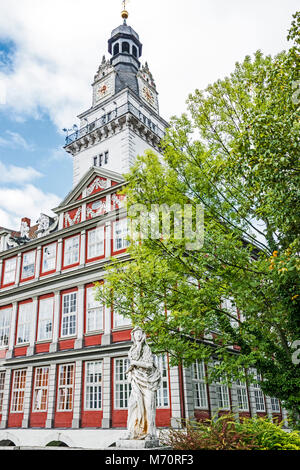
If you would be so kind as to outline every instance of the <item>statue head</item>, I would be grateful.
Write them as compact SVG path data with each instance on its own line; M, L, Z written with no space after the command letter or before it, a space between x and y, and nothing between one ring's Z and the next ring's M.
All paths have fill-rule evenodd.
M134 328L131 333L131 338L134 343L141 342L145 341L146 339L146 335L144 331L143 331L141 327L138 326Z

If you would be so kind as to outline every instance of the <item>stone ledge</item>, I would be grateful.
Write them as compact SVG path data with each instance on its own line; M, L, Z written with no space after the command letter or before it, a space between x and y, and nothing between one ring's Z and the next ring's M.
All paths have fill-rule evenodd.
M135 450L142 449L149 449L160 448L159 441L158 439L154 439L150 440L120 440L116 442L116 448L121 449L137 449Z

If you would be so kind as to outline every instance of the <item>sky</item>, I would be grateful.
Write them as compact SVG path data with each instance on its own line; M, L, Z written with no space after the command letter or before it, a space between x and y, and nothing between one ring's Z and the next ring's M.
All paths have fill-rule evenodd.
M52 215L51 209L57 206L72 187L72 157L63 150L64 140L63 128L70 128L78 122L76 116L91 106L92 93L91 84L104 53L108 59L107 43L112 30L122 22L120 15L122 8L122 0L0 0L0 226L18 230L21 217L28 217L35 223L41 212ZM289 47L286 38L293 14L300 8L297 0L167 0L129 0L127 8L129 12L128 24L137 31L143 44L142 64L147 61L158 88L161 114L166 120L185 111L187 96L196 89L205 89L207 85L230 74L236 63L259 49L265 54L274 55Z

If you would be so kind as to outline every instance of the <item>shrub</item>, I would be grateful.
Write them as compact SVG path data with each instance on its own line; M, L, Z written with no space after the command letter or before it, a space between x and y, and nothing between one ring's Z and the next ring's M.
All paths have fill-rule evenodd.
M203 422L189 421L185 421L185 429L176 429L172 428L166 432L161 437L161 443L171 447L175 450L277 450L300 450L300 436L299 432L295 431L289 433L284 431L281 425L274 424L270 420L263 418L244 418L241 422L237 422L233 414L228 414L217 418L213 418Z

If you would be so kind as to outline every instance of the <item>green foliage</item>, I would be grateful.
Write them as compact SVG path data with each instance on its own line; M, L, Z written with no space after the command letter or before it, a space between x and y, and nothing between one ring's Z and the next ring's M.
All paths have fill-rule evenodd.
M156 353L168 352L172 363L191 364L197 359L207 362L212 355L221 362L210 376L226 376L229 381L244 377L244 370L254 366L263 376L262 389L268 395L278 397L294 415L295 421L300 411L300 367L292 362L293 342L300 339L299 301L300 237L299 104L295 87L299 80L299 12L294 17L289 37L294 42L290 49L273 58L259 52L237 64L231 75L208 86L205 91L196 90L188 99L188 112L179 118L174 117L163 143L163 160L151 151L139 157L127 178L126 195L129 208L141 203L148 211L155 205L190 205L193 209L193 220L196 221L196 208L201 204L204 208L205 239L201 249L189 249L190 238L183 232L180 240L175 235L175 220L171 219L171 236L133 240L129 249L130 261L113 260L107 275L104 289L98 289L98 297L110 305L113 297L113 308L144 328ZM239 354L233 353L231 345L239 346ZM223 303L230 298L233 305Z
M184 429L178 429L172 428L163 434L161 440L163 444L172 447L173 450L300 450L300 434L296 430L290 433L286 432L282 429L282 425L278 425L266 419L260 418L246 418L239 422L235 420L234 416L229 414L221 416L217 419L214 418L203 422L187 421Z

